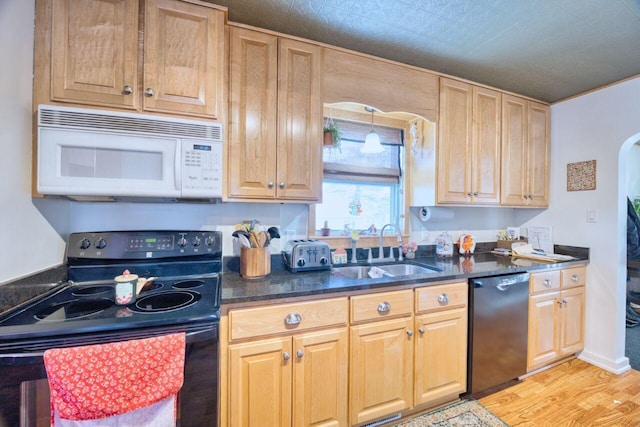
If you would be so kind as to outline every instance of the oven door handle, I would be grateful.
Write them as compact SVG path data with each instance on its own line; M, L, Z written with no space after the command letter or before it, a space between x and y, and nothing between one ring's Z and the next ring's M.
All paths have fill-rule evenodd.
M44 352L26 352L22 353L10 353L0 354L0 366L15 365L20 365L41 364Z

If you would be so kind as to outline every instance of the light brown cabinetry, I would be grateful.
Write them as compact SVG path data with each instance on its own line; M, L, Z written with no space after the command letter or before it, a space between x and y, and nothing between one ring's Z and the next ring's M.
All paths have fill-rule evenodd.
M140 111L150 111L218 119L222 117L224 72L224 34L225 12L211 7L173 0L39 0L37 9L34 88L34 104L57 102Z
M502 161L501 204L511 206L547 207L549 200L549 157L550 153L549 136L549 106L511 95L504 94L502 100Z
M585 267L577 267L561 270L531 274L530 287L529 313L528 371L539 368L581 350L584 342L584 304L586 272Z
M437 202L443 204L466 204L499 205L500 199L501 93L496 91L451 79L440 78L440 112L437 151L438 162L437 195Z
M351 327L350 360L350 421L353 425L376 419L396 412L400 412L412 406L413 356L413 292L409 290L351 297L351 322L369 322Z
M333 299L235 310L229 311L229 331L227 389L223 403L222 425L234 426L347 426L348 358L347 323L348 319L347 298Z
M321 194L322 168L322 103L320 95L320 48L314 45L242 28L230 27L230 138L228 162L228 199L319 201Z
M415 328L416 332L414 382L414 406L459 394L466 390L467 382L467 315L468 287L467 283L448 284L416 289L416 305Z

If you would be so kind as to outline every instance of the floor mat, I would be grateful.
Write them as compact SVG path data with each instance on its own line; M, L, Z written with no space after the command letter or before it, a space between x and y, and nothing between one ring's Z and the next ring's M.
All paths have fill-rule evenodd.
M494 427L506 427L510 426L492 413L481 404L473 399L468 399L443 407L396 425L396 427L424 427L428 426L441 427L466 427L471 426Z

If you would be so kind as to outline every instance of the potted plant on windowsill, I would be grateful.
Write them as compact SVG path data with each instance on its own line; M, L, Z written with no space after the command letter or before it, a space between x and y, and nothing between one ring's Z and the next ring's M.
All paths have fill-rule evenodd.
M340 149L341 137L341 131L338 125L332 120L326 120L324 127L324 146Z

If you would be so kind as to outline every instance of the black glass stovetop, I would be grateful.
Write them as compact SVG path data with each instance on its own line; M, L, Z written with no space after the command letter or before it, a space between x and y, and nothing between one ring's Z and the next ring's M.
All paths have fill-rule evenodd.
M135 301L127 305L116 305L115 300L115 290L111 281L90 281L78 283L71 282L46 297L7 313L0 320L3 339L14 339L34 337L54 336L127 329L154 327L169 325L219 320L220 282L218 273L213 274L159 278L153 281L148 289L139 293Z

